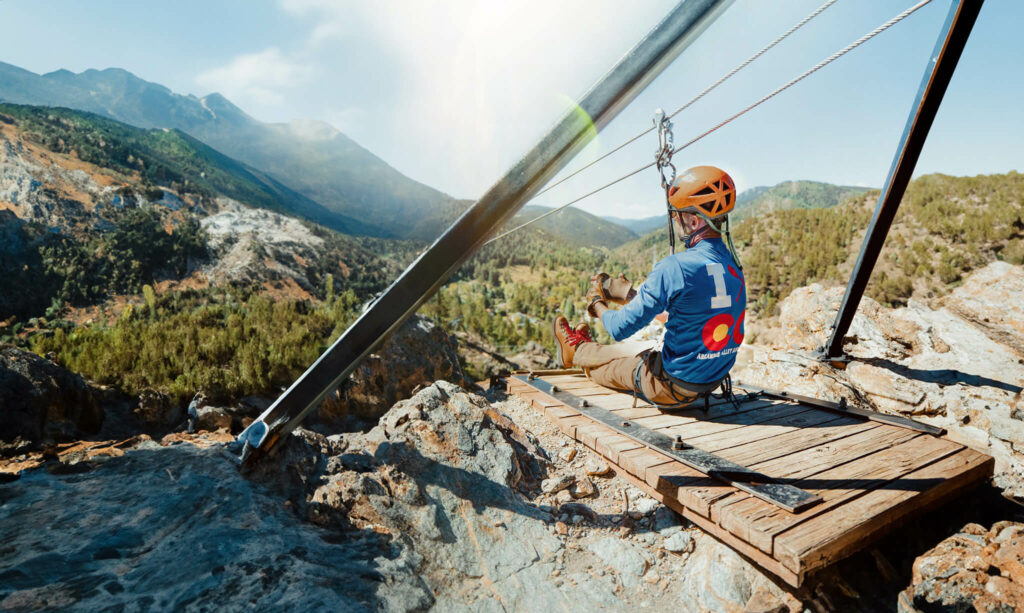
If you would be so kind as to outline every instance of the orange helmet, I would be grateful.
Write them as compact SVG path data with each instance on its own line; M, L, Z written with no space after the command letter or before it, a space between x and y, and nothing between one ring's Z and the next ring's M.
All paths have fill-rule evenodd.
M668 194L669 203L675 210L695 214L700 212L713 219L729 213L735 208L736 192L735 185L731 177L721 169L711 166L697 166L689 169L675 179L669 187Z

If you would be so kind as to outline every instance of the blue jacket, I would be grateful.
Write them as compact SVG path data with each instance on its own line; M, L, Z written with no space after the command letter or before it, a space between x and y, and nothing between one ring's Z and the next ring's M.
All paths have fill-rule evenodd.
M662 358L665 370L671 375L684 381L697 384L712 383L724 377L735 363L736 355L743 340L746 297L743 275L721 238L702 239L694 247L659 261L639 289L635 298L617 311L606 311L601 318L605 328L615 340L622 340L636 333L660 313L668 311Z

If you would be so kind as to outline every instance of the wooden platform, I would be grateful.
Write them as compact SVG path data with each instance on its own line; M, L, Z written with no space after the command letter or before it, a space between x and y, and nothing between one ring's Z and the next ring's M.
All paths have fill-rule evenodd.
M581 374L537 374L542 380L646 428L680 437L689 444L821 496L822 502L795 514L710 478L583 415L580 411L514 378L508 378L509 390L549 416L562 431L601 454L617 467L619 473L709 533L790 584L798 588L807 573L830 564L861 549L901 521L945 501L992 475L994 459L941 437L781 400L755 399L741 403L738 409L730 403L714 404L707 414L699 407L668 415L641 401L634 409L632 396L599 387Z

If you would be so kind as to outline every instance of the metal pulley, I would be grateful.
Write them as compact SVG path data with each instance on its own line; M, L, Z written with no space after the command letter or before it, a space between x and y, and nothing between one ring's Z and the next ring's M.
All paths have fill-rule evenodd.
M672 221L672 207L669 201L669 189L676 177L676 169L672 162L672 157L674 150L673 124L662 108L658 108L655 112L653 120L658 136L658 148L655 152L656 166L661 178L661 185L665 193L667 212L670 251L670 255L675 255L675 233Z

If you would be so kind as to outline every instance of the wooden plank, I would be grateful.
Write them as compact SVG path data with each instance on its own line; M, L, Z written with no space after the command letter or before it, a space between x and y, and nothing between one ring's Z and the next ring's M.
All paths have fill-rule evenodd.
M770 441L760 440L722 450L721 455L739 464L750 465L765 462L850 436L880 427L879 423L851 418L840 417L838 421L829 423L827 427L822 427L791 432L774 437Z
M961 446L927 435L920 435L902 443L863 457L855 461L793 481L794 485L822 497L822 502L800 513L779 512L778 508L756 499L745 500L722 507L719 523L742 539L763 550L770 552L776 535L808 519L822 514L867 491L888 485L891 481L916 469L957 452Z
M697 437L739 428L812 410L798 405L779 405L768 404L757 409L740 413L735 413L705 420L699 419L680 425L657 429L661 433L672 436L680 435L685 442Z
M840 418L825 411L812 410L785 415L745 427L686 439L688 443L694 446L711 452L715 452L753 442L762 441L767 445L772 445L772 440L764 441L791 432L819 428L827 429L828 424Z
M606 447L609 452L604 456L614 464L618 465L621 453L643 447L641 444L620 434L615 433L605 437L601 437L599 444Z
M647 417L658 416L662 414L658 408L647 406L649 407L628 408L615 411L613 412L619 416L624 420L632 420Z
M612 394L593 398L589 400L593 405L613 411L616 411L624 409L641 407L654 408L651 404L641 399L637 399L635 403L636 407L634 407L634 401L631 395L617 392Z
M870 427L863 430L787 456L781 456L765 462L745 462L747 466L774 477L785 478L810 475L875 452L918 436L915 432L881 426L872 421ZM752 498L749 494L732 488L728 488L716 480L707 478L699 482L690 482L686 491L680 499L683 503L716 521L720 521L720 509L725 505ZM738 462L745 458L749 459L755 455L756 450L745 454L737 451L740 447L724 451L723 456ZM836 430L846 430L842 426ZM764 443L760 441L751 445Z
M868 427L857 433L831 441L791 454L762 462L750 462L751 467L771 476L782 479L797 479L811 476L841 465L853 462L882 450L908 441L922 435L914 431L880 425L876 422L864 422ZM702 499L711 506L710 517L717 522L722 522L721 511L728 506L752 498L747 494L739 491L723 496L721 491L712 484L707 487L695 487L692 495Z
M954 497L958 492L988 478L993 470L995 459L966 448L954 454L907 474L891 488L877 489L850 502L832 513L819 516L781 534L776 538L775 555L784 565L801 573L830 564L863 547L869 538L877 538L886 527L890 527L903 518Z

